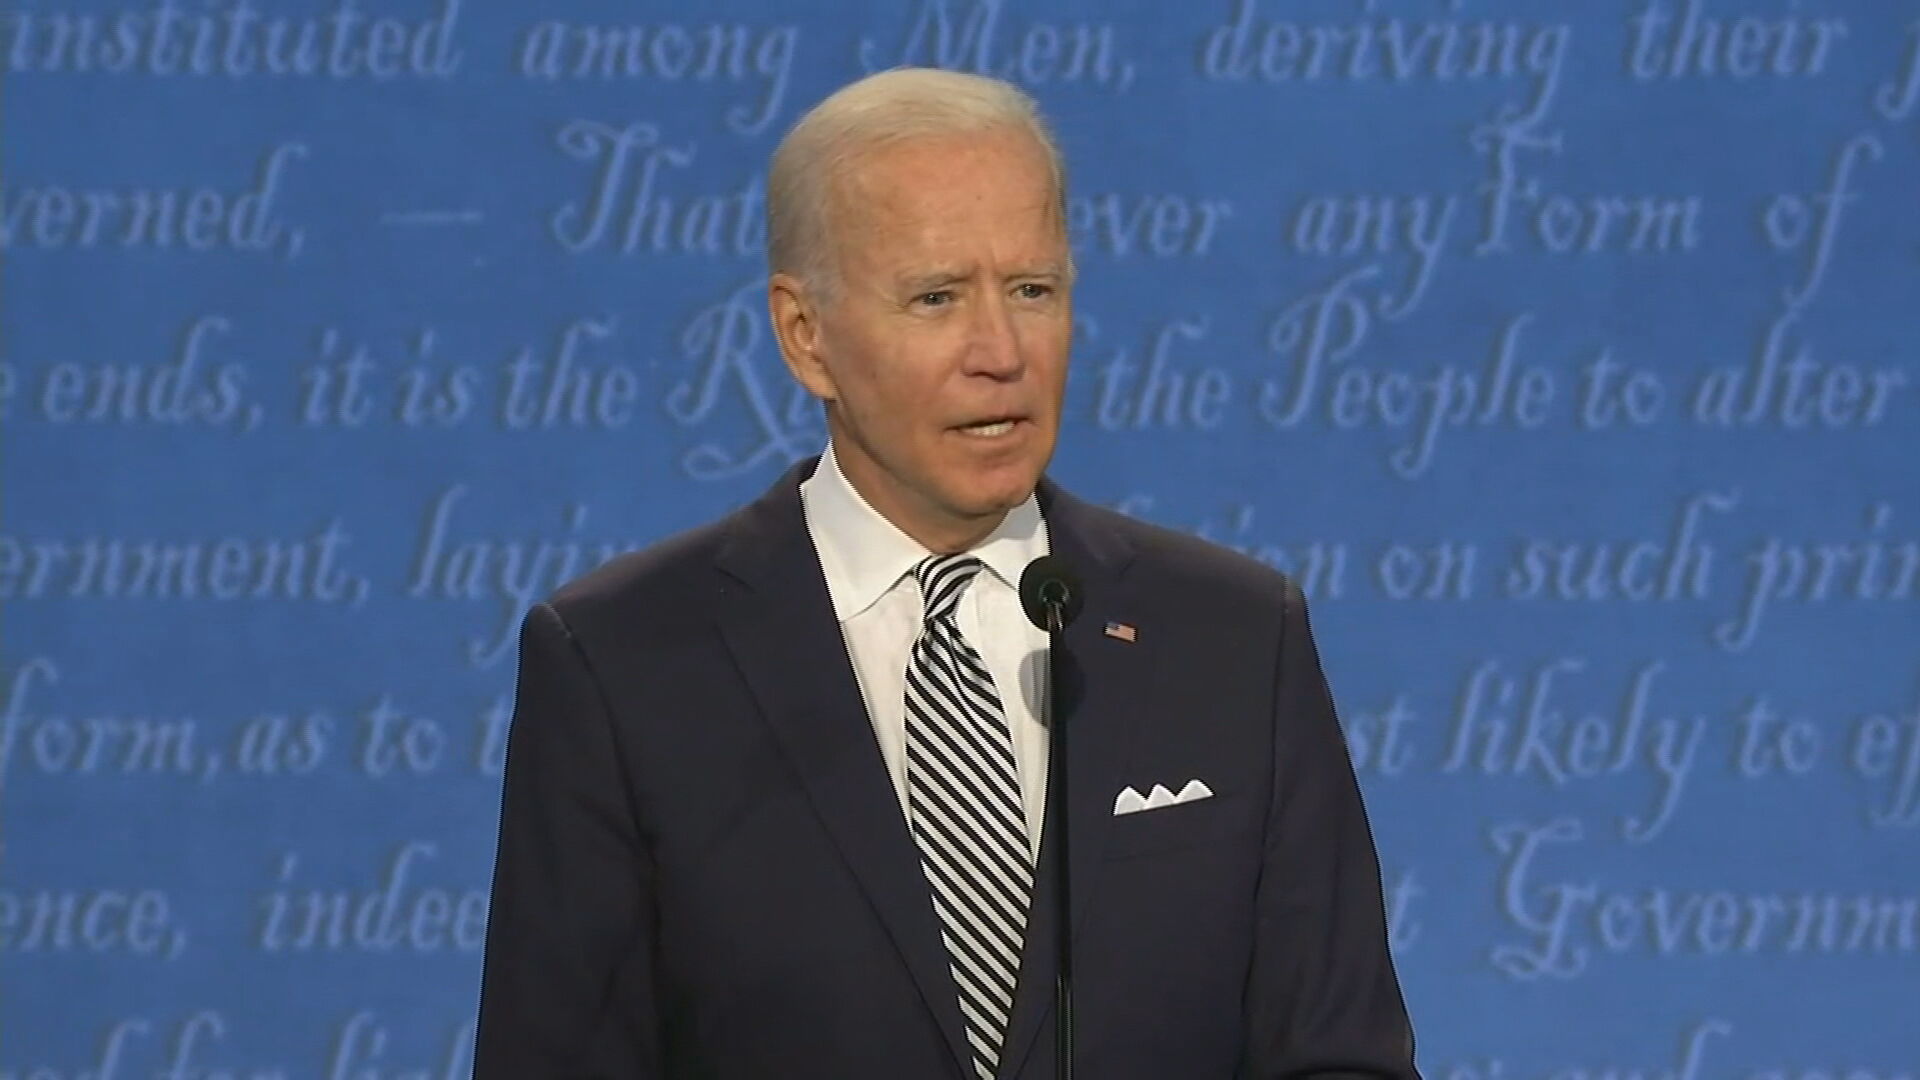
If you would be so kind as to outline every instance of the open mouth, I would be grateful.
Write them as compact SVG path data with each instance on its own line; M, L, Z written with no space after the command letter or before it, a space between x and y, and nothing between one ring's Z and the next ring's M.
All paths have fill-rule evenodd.
M955 429L965 435L981 438L989 438L1002 437L1012 432L1019 422L1018 418L1005 418L961 426Z
M991 423L979 423L979 425L967 425L960 430L960 434L971 434L977 438L994 438L1014 429L1014 421L991 421Z

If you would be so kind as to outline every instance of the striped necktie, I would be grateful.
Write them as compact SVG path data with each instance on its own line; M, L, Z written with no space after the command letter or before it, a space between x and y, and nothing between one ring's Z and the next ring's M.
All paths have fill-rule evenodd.
M984 566L976 557L930 556L914 568L924 602L924 625L912 648L905 679L905 730L909 818L949 958L977 1077L989 1080L995 1075L1013 997L1025 932L1033 871L1010 733L999 694L977 651L962 637L955 616L960 595Z

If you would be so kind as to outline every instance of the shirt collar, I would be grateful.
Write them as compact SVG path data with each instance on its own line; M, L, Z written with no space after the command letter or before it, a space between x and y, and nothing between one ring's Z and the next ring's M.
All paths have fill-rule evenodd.
M844 475L830 441L812 476L799 485L806 521L822 567L836 618L843 623L863 613L930 552L873 508ZM1049 551L1046 527L1035 497L1031 496L1008 512L995 530L969 551L995 575L1015 589L1027 564Z

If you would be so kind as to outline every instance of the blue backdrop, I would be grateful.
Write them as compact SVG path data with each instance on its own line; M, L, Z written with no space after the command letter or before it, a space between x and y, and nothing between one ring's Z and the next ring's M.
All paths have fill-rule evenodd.
M1908 0L1333 0L504 3L499 0L26 0L0 15L4 102L0 579L0 1078L451 1078L467 1069L517 626L527 605L601 559L738 506L825 438L816 409L786 379L764 323L761 210L767 155L800 111L861 72L906 63L989 71L1032 89L1070 158L1079 324L1058 479L1094 500L1234 546L1300 577L1378 834L1396 949L1428 1076L1450 1080L1920 1078L1920 6Z

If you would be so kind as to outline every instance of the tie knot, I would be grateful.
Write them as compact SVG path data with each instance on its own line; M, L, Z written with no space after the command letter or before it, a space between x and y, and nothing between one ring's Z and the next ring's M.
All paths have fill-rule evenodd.
M932 621L951 616L966 585L983 569L984 565L978 558L964 554L928 556L915 566L914 573L922 592L925 620Z

